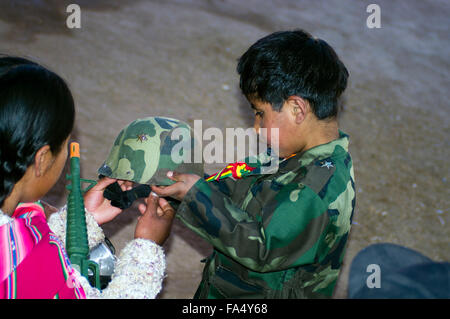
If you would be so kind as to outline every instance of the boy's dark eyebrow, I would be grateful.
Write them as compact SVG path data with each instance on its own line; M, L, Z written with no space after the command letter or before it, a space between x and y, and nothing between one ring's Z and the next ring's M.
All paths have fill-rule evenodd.
M251 108L255 110L259 110L258 109L253 103L250 103Z

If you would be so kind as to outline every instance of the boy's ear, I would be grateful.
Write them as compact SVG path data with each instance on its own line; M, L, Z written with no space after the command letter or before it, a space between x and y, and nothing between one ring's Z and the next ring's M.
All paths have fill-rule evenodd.
M47 170L50 164L51 164L52 154L51 150L49 145L44 145L46 146L41 147L36 153L34 161L34 172L36 177L41 177Z
M298 124L302 123L310 109L309 102L300 97L293 95L295 96L290 96L287 101L290 107L290 109L292 113L295 118L295 123Z

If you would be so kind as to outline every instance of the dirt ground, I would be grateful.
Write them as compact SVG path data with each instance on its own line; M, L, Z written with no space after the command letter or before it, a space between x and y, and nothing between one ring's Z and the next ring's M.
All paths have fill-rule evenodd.
M75 97L77 108L76 129L72 137L81 143L83 178L94 178L118 132L136 118L159 115L179 118L192 124L195 119L203 119L203 128L250 127L252 122L252 113L239 91L236 61L250 45L263 36L278 30L302 28L332 45L349 69L350 80L344 101L344 110L339 120L341 129L350 135L350 149L354 162L357 192L357 205L342 272L335 292L335 298L346 298L349 266L352 259L361 249L373 243L392 242L414 249L435 260L449 260L449 207L450 109L448 105L449 95L450 48L448 40L450 5L446 0L410 1L377 1L381 9L381 29L368 29L366 7L373 1L299 1L289 0L267 1L210 0L148 1L65 0L31 1L20 0L0 2L0 52L29 57L51 68L67 80ZM177 221L174 226L170 240L165 244L168 268L163 290L158 298L192 298L201 277L202 265L199 261L211 252L211 247ZM119 251L132 238L137 214L136 209L130 209L103 228ZM81 9L81 29L67 29L65 7L70 3L78 3ZM63 205L65 201L64 180L60 180L46 199L54 205ZM222 167L224 162L206 166L208 173Z

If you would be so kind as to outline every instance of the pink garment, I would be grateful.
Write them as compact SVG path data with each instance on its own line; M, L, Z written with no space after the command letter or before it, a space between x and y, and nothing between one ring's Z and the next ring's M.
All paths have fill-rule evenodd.
M12 222L0 226L0 298L20 298L31 299L66 298L70 299L86 297L83 289L74 276L74 272L62 243L50 229L47 223L43 208L39 203L27 203L18 205L14 213Z

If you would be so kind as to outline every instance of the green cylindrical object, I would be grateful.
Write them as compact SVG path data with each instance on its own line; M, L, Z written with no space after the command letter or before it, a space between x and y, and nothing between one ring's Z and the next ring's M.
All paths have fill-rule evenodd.
M70 144L70 168L71 174L66 177L72 182L67 187L69 191L67 206L66 244L66 249L70 260L73 267L77 269L84 277L88 278L88 269L91 269L98 280L95 280L95 284L98 289L100 285L99 278L99 274L98 265L88 259L89 255L89 250L85 211L83 195L83 192L81 188L80 167L80 159L79 144L74 142Z

